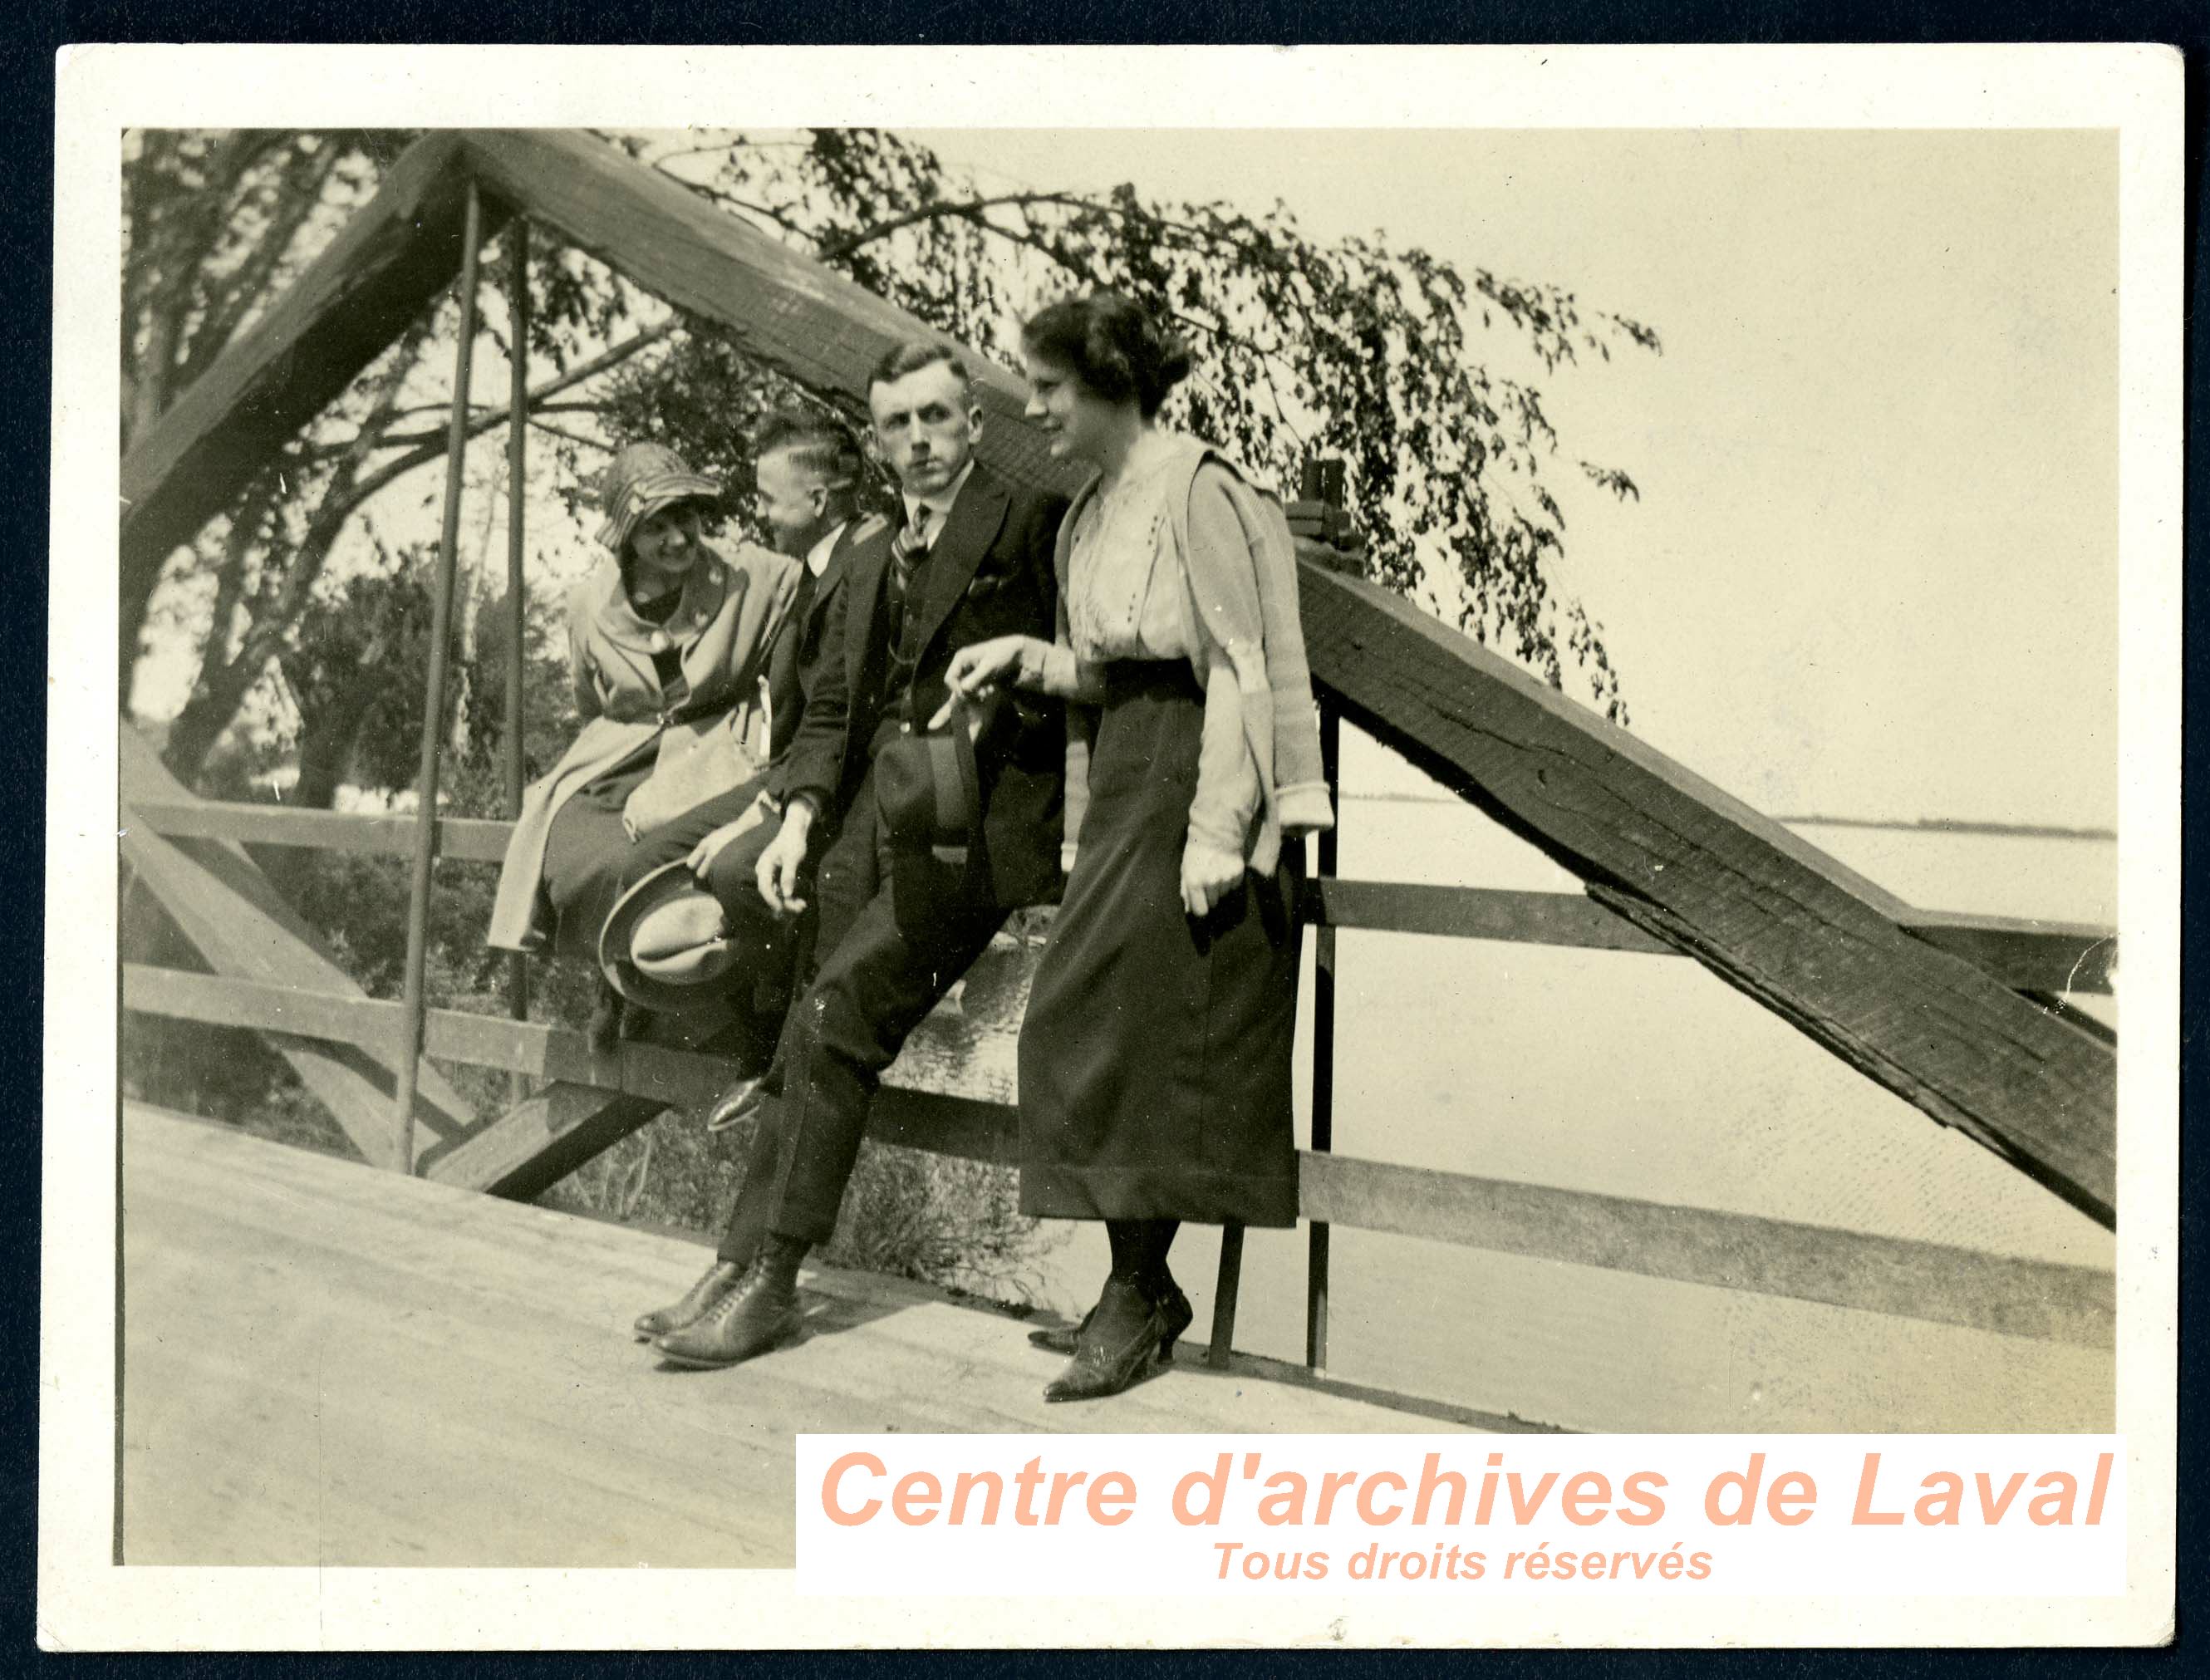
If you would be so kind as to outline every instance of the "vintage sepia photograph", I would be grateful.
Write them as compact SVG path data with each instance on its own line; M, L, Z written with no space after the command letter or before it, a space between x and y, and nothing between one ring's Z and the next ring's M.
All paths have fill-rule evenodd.
M2122 135L2116 124L1361 120L1354 102L1246 122L1101 111L1080 122L879 119L728 124L731 100L634 122L595 121L567 64L571 122L450 118L293 125L126 122L106 130L118 265L65 270L118 309L114 614L77 631L113 650L113 1002L112 1211L113 1422L105 1561L117 1569L789 1570L800 1435L2120 1435L2126 1222L2169 1218L2175 1119L2120 1127L2120 1039L2177 997L2135 990L2134 918L2170 915L2177 876L2121 915L2128 807Z

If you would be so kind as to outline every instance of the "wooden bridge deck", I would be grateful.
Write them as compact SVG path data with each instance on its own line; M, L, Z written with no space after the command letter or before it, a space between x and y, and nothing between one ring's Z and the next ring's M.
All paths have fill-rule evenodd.
M685 1374L664 1368L626 1329L634 1313L679 1294L706 1258L700 1246L377 1171L142 1105L125 1104L124 1121L124 1327L122 1464L122 1557L130 1564L790 1567L793 1561L793 1436L799 1432L1388 1431L1452 1427L1357 1399L1205 1368L1193 1350L1171 1371L1114 1399L1081 1408L1044 1405L1039 1391L1057 1367L1014 1319L897 1279L818 1269L809 1272L810 1334L798 1345L738 1370Z

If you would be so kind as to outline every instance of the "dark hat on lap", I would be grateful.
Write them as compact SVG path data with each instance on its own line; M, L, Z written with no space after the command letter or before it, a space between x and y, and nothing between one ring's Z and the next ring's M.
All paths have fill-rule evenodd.
M966 705L956 705L947 729L940 734L906 735L888 743L876 755L873 770L876 801L891 853L893 906L902 927L921 927L967 890L981 855L982 789Z

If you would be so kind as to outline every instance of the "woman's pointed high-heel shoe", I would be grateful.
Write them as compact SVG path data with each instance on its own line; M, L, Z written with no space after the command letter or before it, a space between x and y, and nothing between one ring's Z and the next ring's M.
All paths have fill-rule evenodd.
M1053 1403L1102 1398L1120 1393L1150 1369L1167 1326L1160 1308L1132 1284L1116 1278L1108 1279L1103 1296L1085 1324L1067 1368L1044 1390L1044 1400Z
M1172 1363L1174 1345L1194 1321L1193 1306L1170 1275L1152 1296L1164 1322L1159 1351L1162 1363ZM1068 1357L1075 1352L1081 1333L1087 1328L1096 1309L1093 1309L1072 1327L1038 1328L1029 1333L1030 1345Z

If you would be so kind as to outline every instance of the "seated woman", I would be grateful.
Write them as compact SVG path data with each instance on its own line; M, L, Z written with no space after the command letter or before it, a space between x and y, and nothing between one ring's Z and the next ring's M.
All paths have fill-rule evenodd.
M1072 1361L1044 1394L1051 1401L1116 1393L1170 1351L1193 1315L1165 1261L1180 1221L1289 1226L1298 1217L1291 1073L1298 980L1300 835L1332 824L1298 612L1294 551L1282 514L1215 450L1156 424L1162 400L1190 366L1187 351L1126 298L1105 293L1046 308L1023 332L1034 419L1054 450L1096 468L1058 535L1060 631L1056 644L1015 636L975 645L953 659L952 686L978 699L1005 682L1095 704L1069 709L1093 731L1076 855L1020 1032L1021 1212L1036 1217L1103 1220L1112 1248L1111 1276L1073 1339Z
M704 521L716 513L721 488L663 444L632 444L618 451L602 481L606 520L597 535L614 559L575 589L568 604L571 664L582 729L554 769L528 789L505 856L486 941L494 949L596 953L600 931L615 901L657 852L649 845L655 831L762 777L766 758L757 740L759 691L772 643L795 594L803 568L798 561L748 542L719 549L704 541ZM609 1048L620 1030L619 1000L605 985L591 1024L594 1048Z

